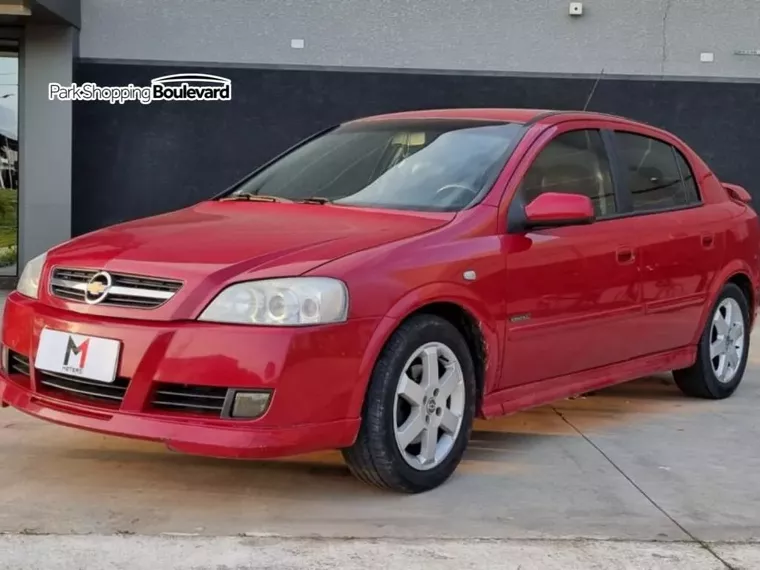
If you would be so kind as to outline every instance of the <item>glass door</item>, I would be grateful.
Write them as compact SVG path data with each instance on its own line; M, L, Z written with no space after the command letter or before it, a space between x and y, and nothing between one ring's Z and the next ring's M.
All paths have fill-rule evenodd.
M19 186L18 165L19 154L18 133L18 43L10 40L0 40L0 277L17 277L18 233L18 190Z

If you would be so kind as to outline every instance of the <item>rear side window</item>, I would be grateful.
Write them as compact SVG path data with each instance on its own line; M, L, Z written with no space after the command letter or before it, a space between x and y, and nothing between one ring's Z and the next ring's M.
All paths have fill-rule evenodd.
M680 152L671 145L649 137L630 133L616 132L617 147L623 171L623 179L632 195L633 209L638 212L663 210L693 205L700 202L693 174L687 162Z

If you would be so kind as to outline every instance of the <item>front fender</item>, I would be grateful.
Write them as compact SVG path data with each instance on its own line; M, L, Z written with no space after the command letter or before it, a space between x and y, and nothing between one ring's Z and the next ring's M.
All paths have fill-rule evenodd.
M424 285L407 293L390 308L373 333L360 366L359 379L350 402L349 417L357 417L361 415L364 399L374 366L383 348L395 330L412 314L430 304L443 302L456 304L471 314L478 322L485 342L487 361L485 369L484 394L488 393L496 384L501 368L502 357L501 353L502 339L497 319L487 305L466 287L455 283L440 282Z

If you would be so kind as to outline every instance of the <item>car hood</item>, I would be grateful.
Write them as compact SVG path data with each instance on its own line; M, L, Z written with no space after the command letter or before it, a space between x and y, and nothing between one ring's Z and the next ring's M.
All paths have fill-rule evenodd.
M328 205L250 202L220 202L212 201L174 212L112 226L72 240L52 250L48 257L49 265L96 269L178 279L193 282L210 280L221 283L230 279L254 274L258 278L302 274L324 263L358 251L423 233L444 225L455 216L451 213L426 213L354 208Z

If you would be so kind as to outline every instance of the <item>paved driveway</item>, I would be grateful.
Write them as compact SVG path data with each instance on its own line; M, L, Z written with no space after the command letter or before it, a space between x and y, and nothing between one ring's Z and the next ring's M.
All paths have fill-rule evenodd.
M760 561L753 547L724 544L760 541L760 341L756 345L744 383L734 397L718 403L683 398L667 376L648 378L498 420L478 422L466 459L451 482L436 490L419 496L396 496L365 487L350 476L337 453L321 453L282 461L236 462L177 455L158 445L86 433L41 422L10 409L0 410L0 531L29 540L46 534L150 537L171 534L198 536L263 536L410 539L574 539L657 541L693 543L719 568L727 567L719 558L737 567L758 568Z

